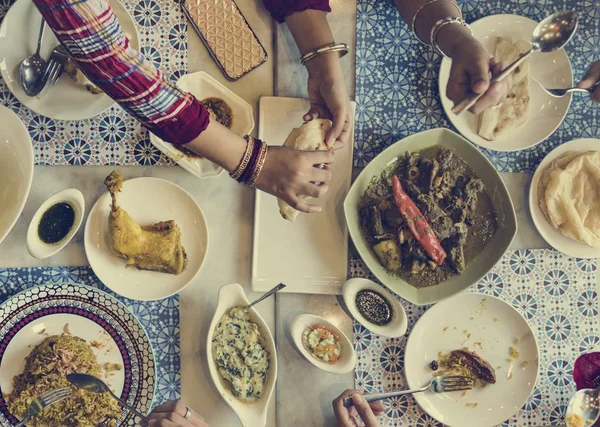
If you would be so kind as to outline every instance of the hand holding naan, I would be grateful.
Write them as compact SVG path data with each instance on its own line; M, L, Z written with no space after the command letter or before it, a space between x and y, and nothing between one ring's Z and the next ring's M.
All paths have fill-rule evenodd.
M470 92L484 94L474 105L470 110L473 114L478 114L487 108L501 103L506 97L511 87L511 79L505 79L500 82L490 84L491 77L502 70L503 65L496 62L481 43L473 37L465 34L454 38L452 43L447 48L441 47L452 59L450 75L446 94L449 99L455 103L462 101Z
M600 61L596 61L598 62L593 63L583 79L576 85L581 88L590 89L594 87L598 83L600 83ZM595 88L595 89L591 95L592 100L596 102L600 102L600 86Z

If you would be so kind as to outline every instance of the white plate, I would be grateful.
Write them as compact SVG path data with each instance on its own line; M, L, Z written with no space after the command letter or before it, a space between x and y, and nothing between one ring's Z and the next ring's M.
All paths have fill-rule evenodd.
M568 111L571 100L571 94L561 98L554 98L543 91L535 81L530 80L531 106L531 116L528 122L521 128L505 135L494 141L488 141L477 134L478 117L469 112L458 115L451 112L453 104L446 96L446 88L449 77L451 61L445 58L441 63L439 75L439 88L442 105L450 121L463 136L480 146L488 149L500 151L516 151L531 147L543 141L555 131L562 122ZM530 41L534 29L537 23L529 18L509 14L488 16L478 20L471 24L474 35L493 55L495 48L495 36L503 36ZM564 49L549 53L534 53L530 59L531 64L530 73L535 78L544 86L550 88L564 88L572 86L573 75L569 59Z
M557 250L571 257L588 258L600 258L600 248L593 248L585 244L578 242L563 235L555 229L542 212L539 205L539 196L538 187L542 172L557 158L570 151L574 151L583 153L589 151L596 151L600 150L600 139L577 139L561 145L556 148L547 155L538 166L532 179L529 194L529 203L532 219L538 231L546 241L546 242Z
M56 285L46 285L26 290L8 299L0 308L0 387L2 391L0 398L0 424L5 425L15 425L16 418L7 412L5 398L13 390L13 378L24 371L26 357L34 346L42 342L47 336L63 334L66 323L70 333L85 340L89 343L94 340L100 344L100 348L91 347L101 365L108 363L118 363L124 367L105 380L115 394L144 414L150 411L154 392L155 378L155 364L153 351L145 331L130 311L117 299L96 288L74 284L62 284ZM140 425L128 411L123 411L118 427Z
M17 116L9 109L0 104L0 244L12 229L22 212L28 197L33 177L34 165L34 158L32 142L26 128Z
M376 334L387 337L396 338L403 336L406 332L408 327L406 312L396 296L393 295L382 286L370 280L362 278L354 278L347 281L343 287L343 296L344 302L353 317L366 328ZM389 324L382 326L375 325L362 316L357 307L355 302L357 294L362 290L372 290L382 295L389 302L392 307L392 319Z
M177 85L183 90L190 93L200 100L211 97L215 97L223 99L231 107L233 114L233 118L231 130L239 136L249 135L254 128L255 123L251 106L240 97L206 73L204 71L191 74L185 75L178 80ZM206 178L215 177L221 174L224 170L205 158L192 160L185 157L178 149L174 148L172 144L167 143L150 133L150 141L163 153L179 164L183 168L192 174L200 178Z
M242 402L235 398L228 388L227 384L219 375L217 366L212 354L212 341L215 330L221 318L229 308L248 305L249 302L241 285L237 284L229 284L221 287L219 291L219 300L208 332L206 344L206 355L211 377L215 386L225 401L235 412L244 427L265 427L269 403L272 397L276 382L278 371L277 355L275 343L271 332L263 319L253 307L249 309L249 319L258 326L264 339L263 343L270 355L270 366L268 370L263 396L257 402L250 404Z
M141 225L147 225L166 220L175 220L182 230L182 242L188 257L188 265L180 275L126 268L126 261L112 253L108 243L108 218L110 210L110 196L108 192L101 196L91 210L85 227L85 246L87 258L94 272L103 283L115 292L128 298L145 301L162 299L181 291L196 277L204 261L208 247L208 231L205 219L201 209L189 193L173 183L161 179L144 177L125 181L122 190L118 196L118 204L129 213L132 218Z
M350 372L355 368L357 357L352 344L343 332L330 322L323 318L312 314L300 314L293 319L290 325L290 333L297 348L307 361L318 368L330 373L341 374ZM341 347L340 357L337 363L333 364L329 364L321 361L314 357L305 347L303 341L303 335L306 329L318 325L322 325L339 336Z
M69 243L79 229L82 223L85 211L85 202L83 194L78 189L66 189L55 194L46 200L38 209L31 220L27 233L27 245L29 253L35 258L42 259L49 257L57 253ZM39 238L38 228L42 217L47 210L55 204L61 202L66 202L70 204L75 213L74 222L70 231L61 241L54 245L45 243Z
M95 95L87 91L84 87L76 85L66 74L53 86L48 88L42 97L28 97L20 86L19 70L20 64L24 58L34 53L36 49L41 19L41 15L33 2L26 0L17 0L9 10L0 27L0 46L0 69L3 78L9 89L21 103L36 113L50 118L64 120L81 120L93 117L103 112L116 103L104 93ZM110 0L111 5L125 33L131 38L130 43L134 49L139 50L139 35L132 18L119 0ZM59 43L50 28L46 27L41 53L42 58L48 59L52 51Z
M300 214L295 222L284 220L280 214L276 198L260 191L256 191L253 249L252 276L252 290L262 292L269 291L276 283L283 282L288 286L281 292L325 294L340 294L343 285L347 278L348 232L343 213L343 202L349 189L352 169L353 132L346 146L335 153L335 161L332 166L333 179L330 184L330 190L323 200L312 200L323 207L323 212L315 214ZM273 145L281 145L293 129L302 125L304 114L309 110L309 101L295 98L262 97L260 101L259 138Z
M411 333L406 346L405 359L405 374L409 388L423 387L433 378L433 372L428 365L438 357L438 352L446 353L466 347L488 361L496 371L497 382L493 385L468 391L464 397L460 392L440 394L429 392L414 395L421 408L438 421L452 427L486 427L500 424L518 412L527 401L536 383L539 369L537 340L534 333L522 315L510 305L495 297L478 294L463 293L433 306L420 318ZM520 352L520 357L509 364L509 350L512 345ZM474 408L466 403L478 403Z

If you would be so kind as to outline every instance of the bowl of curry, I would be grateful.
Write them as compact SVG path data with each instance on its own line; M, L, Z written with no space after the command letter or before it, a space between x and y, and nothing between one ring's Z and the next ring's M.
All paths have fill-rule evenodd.
M359 254L372 273L386 286L400 296L417 305L432 304L464 290L476 283L491 270L506 252L517 231L516 217L511 198L500 176L484 155L464 138L446 129L434 129L410 136L392 145L371 161L354 182L343 205L349 232Z

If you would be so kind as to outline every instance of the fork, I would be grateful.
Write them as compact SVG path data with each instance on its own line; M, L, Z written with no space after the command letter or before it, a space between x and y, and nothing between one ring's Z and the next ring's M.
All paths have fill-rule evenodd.
M52 85L56 84L58 80L64 71L65 66L68 60L68 55L62 45L60 45L53 50L49 59L46 71L44 78L46 84Z
M397 391L384 393L379 393L363 395L364 399L368 402L371 402L398 396L428 391L428 390L432 390L436 393L442 393L473 389L474 385L474 381L472 378L465 376L437 376L424 387L410 390ZM349 407L353 406L353 402L351 396L343 399L343 403L344 407Z
M68 398L71 394L72 390L69 386L64 388L61 388L47 391L32 400L27 410L25 418L14 427L22 427L30 418L39 414L44 409L49 406Z
M600 84L595 86L591 89L587 89L576 87L567 88L561 89L549 89L543 86L537 79L530 75L529 77L543 89L547 93L551 96L558 98L570 93L584 93L591 94L596 88L600 86Z

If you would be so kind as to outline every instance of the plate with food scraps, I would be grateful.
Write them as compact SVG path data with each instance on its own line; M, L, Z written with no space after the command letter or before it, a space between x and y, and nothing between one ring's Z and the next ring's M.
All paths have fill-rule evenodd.
M181 89L194 95L209 112L211 120L215 120L239 136L250 135L254 128L255 124L252 107L239 96L205 72L198 72L182 76L176 83ZM189 150L164 141L150 133L150 140L157 148L187 171L199 178L207 178L219 176L224 170L219 166Z
M59 387L70 387L63 375L75 372L91 373L105 381L116 395L143 414L150 412L155 388L155 365L154 354L145 330L132 313L118 300L97 288L73 284L39 286L26 290L10 298L0 306L0 385L2 392L0 399L0 423L14 425L24 416L32 392L36 394ZM113 420L106 425L135 426L141 423L129 411L123 410L108 395L99 395L73 389L74 396L54 405L34 420L41 425L76 425L80 416L89 424L99 425L105 420Z
M208 248L208 229L203 212L192 196L178 185L162 179L147 177L126 180L114 171L104 182L115 193L116 201L112 202L110 192L103 194L97 201L91 210L86 223L84 241L87 258L94 272L105 285L115 292L128 298L146 301L166 298L183 290L198 274L204 262Z
M529 194L529 205L533 221L537 229L548 244L567 255L582 258L600 258L600 140L588 138L574 140L559 146L549 153L539 165L532 179Z
M515 84L502 106L477 115L467 112L457 115L452 112L453 103L445 96L451 68L451 60L446 58L442 60L439 75L439 88L442 105L450 121L462 135L474 143L487 149L499 151L519 151L536 145L551 135L563 121L570 107L571 95L558 98L548 95L540 85L547 88L567 88L573 86L573 74L568 56L564 48L554 52L544 53L534 53L527 64L521 67L513 77ZM526 17L508 14L486 16L470 24L474 35L487 49L491 55L503 59L505 64L509 63L522 51L530 48L533 31L538 23Z
M115 101L94 87L75 67L73 73L77 81L65 72L56 84L47 88L43 94L35 97L28 97L20 85L19 68L23 58L34 53L36 49L42 16L33 2L25 0L17 0L9 9L0 27L0 70L4 81L15 97L24 105L38 114L58 120L84 120L95 116L115 105ZM139 51L140 38L133 19L121 1L117 0L110 0L110 4L132 48ZM60 44L47 25L41 51L42 58L49 58L52 50Z
M230 284L220 287L217 306L209 330L206 343L206 355L210 374L216 388L226 402L234 411L244 427L265 427L268 409L275 387L278 372L277 353L273 336L267 325L255 308L244 309L249 303L241 284ZM245 356L251 353L251 357Z
M357 360L355 351L350 341L342 331L329 321L321 317L311 314L300 314L293 319L290 325L290 333L297 348L307 361L322 370L336 374L342 374L350 372L354 369Z
M406 313L403 306L400 303L397 297L393 295L380 285L370 280L362 278L354 278L349 280L344 284L343 291L343 296L344 302L353 317L366 328L378 335L393 338L397 338L403 336L406 332L408 323Z
M473 293L463 293L434 306L424 313L411 332L406 345L404 370L409 389L423 387L437 375L466 375L474 378L477 384L472 390L438 394L431 392L415 394L415 398L423 410L438 421L452 427L490 427L502 423L518 412L527 401L536 384L539 370L538 349L535 333L522 315L511 305L496 297Z
M288 286L281 292L324 294L341 294L343 284L347 281L348 251L348 233L343 214L343 201L349 189L352 171L353 130L348 141L343 148L335 152L335 161L330 167L332 174L329 192L322 198L308 202L322 206L322 212L313 214L300 213L294 221L283 219L277 198L264 192L256 192L252 268L252 290L259 292L266 292L271 288L273 283L284 282ZM309 101L304 99L273 97L261 97L260 104L259 138L273 145L280 145L293 136L301 134L304 126L303 117L310 107ZM286 242L284 248L281 242Z
M432 129L405 138L387 148L368 164L354 182L344 203L344 210L349 231L359 255L376 278L389 290L417 305L431 304L463 291L486 275L503 256L516 234L517 228L516 216L510 196L502 179L491 163L476 147L460 136L446 129Z

